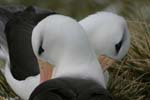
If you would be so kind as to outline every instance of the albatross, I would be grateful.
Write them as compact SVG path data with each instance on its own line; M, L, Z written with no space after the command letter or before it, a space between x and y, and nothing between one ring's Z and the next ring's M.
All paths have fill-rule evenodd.
M88 69L87 69L90 65L84 68L85 67L79 68L80 67L77 68L79 72L75 71L76 72L70 70L77 65L72 64L69 68L72 68L70 69L66 69L65 67L66 73L65 71L66 75L61 74L64 70L60 71L61 67L56 66L56 69L60 68L58 69L60 70L54 70L55 74L53 74L52 79L43 83L42 85L38 86L40 83L39 67L36 59L32 53L33 52L31 48L32 47L30 44L32 29L36 26L44 29L44 26L40 27L37 23L41 23L40 20L44 19L51 14L55 14L56 13L37 14L35 13L35 9L31 7L32 8L28 8L24 10L26 11L20 11L13 14L8 11L7 14L11 14L12 18L8 22L5 29L6 36L8 44L8 49L9 53L6 57L6 55L1 59L5 59L6 63L4 70L3 68L3 73L8 83L12 88L22 99L27 100L31 97L31 100L38 95L31 95L31 93L34 94L38 94L43 100L43 91L49 91L46 88L52 85L54 85L55 86L48 89L52 89L57 87L58 92L57 90L56 92L66 93L66 91L67 87L64 89L58 88L63 86L63 84L71 85L70 89L71 88L76 88L72 90L70 90L75 92L77 88L77 90L83 90L83 91L78 91L78 93L75 93L71 96L75 99L74 94L79 94L81 95L77 97L81 99L82 100L86 97L87 98L96 98L93 96L87 97L88 94L91 94L96 92L100 89L99 93L97 94L101 93L100 94L99 98L112 98L109 94L105 89L105 85L103 77L103 73L101 73L101 68L99 64L100 63L96 63L97 61L91 59L92 64L91 65L95 65L100 67L94 67L92 72L82 73L85 68L88 72L90 70ZM64 25L67 23L68 26L68 24L72 25L72 29L78 30L79 27L79 33L84 33L80 26L75 21L70 18L63 16L58 15L51 19L51 16L50 19L52 21L56 20L56 24L55 22L51 24L44 24L47 25L54 25L53 27L57 28L58 25L57 22L57 17L59 20L59 17ZM43 44L41 41L40 44L41 46L37 49L39 54L38 58L43 58L50 54L45 53L45 49L42 48ZM86 92L85 85L90 85L93 87L91 92ZM92 50L87 50L87 54L91 52L91 54L95 59L95 52L94 54ZM55 59L55 55L54 58L46 61L50 63L55 65L53 61L53 59ZM1 55L5 55L5 50L1 49ZM60 31L67 30L68 28L66 27L62 28L63 24L61 29ZM32 40L37 39L35 34L35 36L32 36ZM85 37L85 41L82 43L81 41L82 46L87 41ZM84 62L84 56L81 60L81 63ZM65 94L62 96L66 96L70 94L70 92L67 92L69 94ZM74 47L72 45L70 54L71 53ZM62 80L66 81L64 83L60 84ZM73 83L78 83L78 84L77 86L72 84ZM50 31L51 30L45 30L46 33ZM37 93L37 90L39 90L39 87L41 91ZM66 63L65 61L61 60L62 63ZM79 63L80 63L80 60L74 62ZM38 41L39 41L43 38L41 37L40 37ZM90 48L89 43L87 43L89 47L86 49ZM50 40L44 39L44 41L48 41ZM20 45L22 41L24 45ZM35 51L35 47L33 44L33 48ZM57 85L51 83L55 83L56 80ZM56 31L57 34L57 29L53 31L55 32ZM17 60L21 61L19 64ZM68 32L65 36L69 35ZM19 34L23 32L23 35ZM17 37L13 37L16 35L17 33ZM96 71L98 72L94 73L94 70ZM76 39L72 41L74 41L78 38L74 38ZM32 57L28 59L27 60L28 57ZM36 92L31 92L34 90ZM35 17L31 17L33 15ZM28 20L29 15L30 17L29 19ZM66 47L65 45L65 48L67 51ZM83 84L79 84L81 82ZM59 100L57 98L57 97L55 99ZM55 50L56 48L52 49ZM65 60L69 59L67 58L68 59L63 59ZM48 82L48 85L44 85L47 84ZM83 94L80 92L83 92ZM76 24L74 25L71 24ZM63 38L66 39L68 38ZM48 50L50 53L49 49ZM17 50L22 50L20 51ZM28 52L25 51L27 50ZM16 55L21 55L19 56ZM67 54L66 57L68 56ZM45 59L40 59L43 60ZM68 60L67 63L69 62ZM14 64L15 66L12 65ZM22 65L20 66L17 65ZM82 87L81 89L79 88Z
M130 45L130 35L126 21L124 18L116 14L110 12L106 12L102 11L94 14L92 14L88 16L80 21L79 22L80 25L82 26L86 33L91 44L94 49L98 59L101 64L103 64L103 60L104 56L106 56L114 60L121 60L127 53L129 49ZM106 82L106 85L109 79L109 75L107 69L110 67L108 66L102 66L103 70L104 70L104 74Z
M98 59L101 64L103 63L102 61L103 56L106 56L112 59L117 60L121 60L127 53L129 49L130 45L130 35L126 21L124 18L116 14L110 12L106 12L102 11L103 12L98 12L94 14L92 14L88 16L80 21L79 22L79 23L83 28L85 30L89 40L91 44L94 49ZM104 74L106 83L106 85L109 79L109 74L107 70L110 67L108 66L102 66L103 70L104 70Z
M109 94L106 90L106 86L104 81L104 77L102 68L98 61L93 48L91 46L87 36L85 32L78 22L71 18L63 15L52 15L47 17L38 23L38 25L33 29L32 38L32 42L33 50L38 59L40 59L49 63L53 65L54 66L52 75L51 80L44 82L37 87L36 88L32 93L29 100L45 100L43 99L52 100L64 100L62 99L71 100L93 100L97 99L106 100L112 100L111 96ZM39 48L43 51L39 53Z
M130 35L126 21L124 18L116 14L110 12L106 12L103 11L92 14L88 16L80 21L79 22L79 23L84 29L85 30L88 37L90 41L90 42L94 49L98 59L100 60L98 61L102 64L103 72L104 70L105 81L107 85L109 78L109 74L107 70L110 66L106 65L103 65L104 61L103 59L105 59L104 57L106 56L112 59L113 62L115 62L115 60L119 60L120 61L127 53L129 49L130 45Z
M44 84L50 84L54 82L52 81L64 80L68 83L69 82L73 83L77 81L82 81L84 84L81 85L85 85L89 82L92 82L89 84L96 84L92 86L96 86L98 80L98 84L98 87L102 87L102 90L105 91L107 91L103 88L106 88L103 78L102 78L99 80L95 79L94 76L94 74L92 75L86 73L88 77L84 79L89 79L88 81L86 80L81 79L81 80L79 76L83 77L86 77L84 75L82 76L80 71L79 70L80 74L79 73L76 77L76 73L75 76L74 73L70 70L72 69L66 69L65 67L65 70L68 70L68 75L65 71L66 75L62 75L65 73L59 69L61 69L60 66L58 71L58 67L56 67L52 75L52 80L47 82L43 83L44 85L38 87L37 90L39 87L43 87L48 86ZM32 57L35 61L36 62L33 67L28 69L32 69L31 73L31 74L24 77L24 75L19 76L22 77L22 78L17 80L17 81L19 80L19 84L24 84L24 85L20 85L18 86L23 88L18 89L15 92L20 96L25 99L25 100L29 98L29 96L36 86L38 86L40 82L38 81L40 80L39 75L38 75L33 72L32 74L32 71L38 70L37 71L38 74L39 72L39 70L35 57ZM47 58L48 54L46 53L45 53L45 49L41 46L36 50L38 50L38 54L39 54L38 58L39 58L46 61L55 66L56 66L55 64L56 62L52 60L55 59L56 55L54 56L52 53L52 58L50 60L44 59L42 57ZM15 82L10 83L12 85L10 85L12 88L14 84L15 86L16 79L15 81L14 78L15 75L13 76L11 72L10 67L11 66L9 61L9 57L4 57L7 62L6 63L7 66L5 68L5 72L10 72L10 73L7 73L6 77L9 76L8 78L13 80ZM88 32L89 31L89 34L92 31L94 32L91 27L90 24L88 27L88 22L92 21L93 18L89 19L90 15L88 18L84 18L86 19L79 22L82 25L89 37L90 39L90 34L89 36ZM28 93L20 92L20 89L24 90L25 84L30 87L31 87L28 91ZM118 53L121 47L122 47L122 43L118 43L115 45L116 51L118 48ZM95 53L98 55L106 54L106 55L110 56L108 52L108 55L105 51L104 53L99 50L102 53ZM112 48L111 49L106 47L104 50L108 49L109 53L110 52ZM36 35L34 36L32 36L32 38L34 37L34 39L31 40L36 40ZM10 35L15 33L7 32L5 33L8 33ZM30 82L33 82L34 86L31 86ZM37 38L40 39L36 41L39 41L43 38L39 37ZM45 24L40 26L42 26L42 29L44 29L44 25L47 25ZM69 74L70 72L70 76L73 76L73 77L70 78L70 77L68 79ZM85 29L88 28L92 29L90 31ZM94 27L98 26L96 24L94 25L93 23L93 27ZM43 41L38 44L43 45ZM96 46L92 43L96 43L95 42L91 42L93 46ZM52 49L53 52L53 50L57 52L57 49ZM16 74L16 77L20 75L18 74L17 76L16 71L14 74ZM8 29L11 28L8 23ZM101 34L101 31L95 34ZM65 18L67 16L60 16ZM99 73L101 73L101 68L99 71ZM32 30L31 26L29 29L30 30ZM108 34L106 34L106 35L110 38ZM101 41L99 41L95 44L97 44ZM104 84L100 84L100 80L102 83ZM20 15L24 15L20 13L21 14L17 13ZM124 52L125 55L126 51L126 49ZM38 27L39 27L39 25L35 25ZM130 38L128 37L128 35L126 39ZM113 59L112 53L111 56ZM33 79L32 75L33 76L35 77ZM27 10L25 11L29 11L31 10ZM116 28L112 28L112 30L114 29ZM33 44L33 48L34 50L34 46ZM34 66L36 66L35 69L34 68ZM48 31L48 27L47 30L45 31ZM67 28L63 28L66 29L67 31ZM31 33L30 35L27 36L31 36ZM46 38L44 41L47 40ZM113 42L111 41L110 41L110 43ZM78 86L74 87L77 88ZM43 19L42 17L41 21ZM104 26L106 26L105 23ZM115 33L114 31L113 35ZM128 39L127 43L129 41ZM120 56L119 60L121 58ZM102 68L101 67L101 66L98 67ZM33 94L35 93L36 95L35 91ZM104 33L103 36L105 35ZM95 49L97 52L96 48ZM118 59L117 56L116 58ZM32 77L28 77L29 76L30 76ZM65 77L66 77L68 78L64 78ZM89 78L90 77L91 77L93 78ZM46 79L43 81L44 82ZM13 89L15 90L14 87ZM31 98L33 97L32 95ZM66 24L65 22L64 24ZM117 25L119 25L118 23ZM72 28L74 28L73 26ZM107 38L106 36L105 38ZM94 66L93 68L95 68ZM13 77L11 77L12 75ZM9 83L9 79L8 82ZM33 81L34 79L34 83ZM15 88L17 88L16 86ZM106 94L108 94L107 92ZM103 27L103 24L102 25ZM40 28L41 30L41 27ZM82 32L81 33L82 35ZM7 37L8 39L8 36ZM126 44L126 41L125 42ZM113 43L111 44L112 45ZM31 46L30 47L31 49ZM102 48L103 50L103 47ZM49 52L49 49L48 50ZM46 51L47 52L47 49ZM63 70L63 67L62 68ZM60 77L62 78L59 78Z
M109 66L103 66L103 55L107 56L116 60L120 60L126 55L129 48L130 42L130 36L125 19L122 17L118 15L108 12L104 12L102 11L88 16L80 21L79 22L82 26L86 32L93 47L94 48L100 63L101 63L104 71L107 69L108 69ZM25 9L25 7L5 7L6 10L6 8L10 11L15 12L9 8L17 9L17 11L19 11ZM43 13L47 12L47 13L51 11L35 7L37 13L41 12ZM44 74L43 78L43 82L44 81L50 78L46 76L48 74ZM107 71L104 73L106 78L104 79L108 80L108 73ZM44 72L50 74L49 76L51 76L51 73L47 72ZM49 67L49 68L52 72L52 68ZM103 45L106 43L107 42L107 45ZM47 64L43 64L46 65L47 67ZM106 40L107 38L107 41ZM44 70L44 67L43 68Z
M99 59L101 55L104 55L117 60L121 60L127 53L130 45L130 33L129 33L127 24L125 19L122 17L116 14L109 12L105 12L101 11L103 12L98 12L94 14L92 14L88 16L80 21L79 22L82 27L83 27L87 34L92 45L95 50L96 55L97 55Z
M43 19L44 18L50 15L55 14L54 12L41 12L37 13L34 7L28 7L24 10L18 11L13 13L8 10L2 8L1 10L0 8L1 16L1 25L4 27L1 34L1 38L3 39L0 45L1 47L1 59L5 60L6 62L5 67L2 69L1 69L8 83L15 92L18 95L22 98L26 100L28 100L29 97L35 87L40 84L40 80L42 79L40 76L40 70L37 59L36 58L33 52L33 51L31 43L31 37L33 28L37 25L37 23Z

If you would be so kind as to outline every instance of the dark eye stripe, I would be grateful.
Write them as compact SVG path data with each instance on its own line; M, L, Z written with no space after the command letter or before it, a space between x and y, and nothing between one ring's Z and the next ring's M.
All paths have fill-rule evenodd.
M41 47L43 46L40 46L38 52L39 56L40 55L44 52L44 49Z
M43 40L42 42L41 40L39 49L38 54L41 55L44 51L44 50L42 46L43 44Z
M116 53L118 54L123 44L126 42L127 38L126 34L126 30L125 28L121 39L120 42L115 45Z
M40 41L40 46L38 50L38 54L41 55L44 51L43 46L42 48L43 42L44 41Z
M117 44L115 46L116 51L118 54L120 50L123 42L123 40L122 40Z

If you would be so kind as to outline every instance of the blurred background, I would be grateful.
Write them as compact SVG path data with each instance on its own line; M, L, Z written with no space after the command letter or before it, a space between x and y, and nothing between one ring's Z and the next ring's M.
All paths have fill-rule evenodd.
M148 19L150 16L150 1L148 0L0 0L0 4L3 5L9 5L7 4L16 5L24 5L28 6L33 5L41 7L50 9L63 14L71 16L79 20L88 15L94 13L98 11L103 11L103 10L121 14L121 15L126 16L131 18L135 15L139 16L139 12L140 13L144 14L145 19Z
M107 11L115 13L120 15L124 17L126 20L128 24L129 30L131 34L131 45L129 51L127 55L122 61L114 63L110 68L109 70L110 74L110 80L108 85L108 89L112 95L115 99L116 100L150 100L150 0L0 0L0 5L21 5L30 6L32 5L40 7L49 9L65 15L71 16L77 20L80 20L85 17L91 14L95 13L99 11ZM0 100L5 98L14 97L17 95L11 90L1 72L0 73ZM0 67L4 67L4 62L0 61Z

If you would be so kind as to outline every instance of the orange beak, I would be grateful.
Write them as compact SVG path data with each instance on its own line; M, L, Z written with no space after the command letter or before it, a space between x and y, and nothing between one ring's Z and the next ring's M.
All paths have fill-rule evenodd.
M52 65L48 63L41 60L38 60L38 61L40 68L40 83L42 83L50 79L51 79L53 69Z
M114 62L115 64L115 60L105 56L99 56L98 58L99 62L102 66L103 71L106 71Z
M40 68L40 83L42 83L50 79L51 79L53 70L53 66L50 64L41 60L38 60L38 61ZM116 61L108 57L104 56L99 56L98 58L99 62L102 66L103 71L105 71Z

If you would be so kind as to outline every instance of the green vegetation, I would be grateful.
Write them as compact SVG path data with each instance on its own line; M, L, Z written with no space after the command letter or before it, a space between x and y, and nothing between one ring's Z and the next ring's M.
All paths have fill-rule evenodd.
M97 3L93 0L61 0L43 0L43 2L40 2L40 0L17 0L15 1L11 0L3 1L5 0L0 0L1 4L11 4L36 5L42 7L51 9L60 13L71 16L76 19L79 20L83 18L89 14L95 13L95 12L104 10L108 5L119 3L121 6L120 10L117 12L121 15L125 17L128 23L130 34L131 32L131 46L129 51L127 55L121 62L117 62L113 64L109 71L111 75L109 83L108 88L110 92L115 99L116 100L150 100L150 9L150 1L146 0L123 0L119 2L119 0L109 0L112 2L106 2L103 4L99 4ZM0 74L0 95L4 96L5 97L11 97L15 96L15 95L9 87L1 73Z

